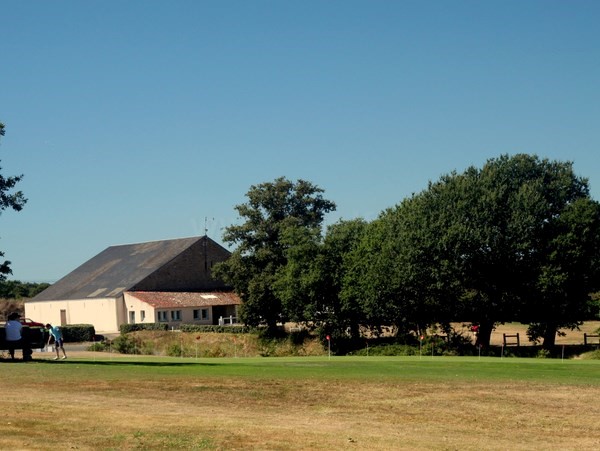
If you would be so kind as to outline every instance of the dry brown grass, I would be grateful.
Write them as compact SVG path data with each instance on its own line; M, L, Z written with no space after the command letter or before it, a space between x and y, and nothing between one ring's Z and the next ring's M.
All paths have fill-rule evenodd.
M566 329L560 331L566 334L562 336L557 335L556 340L556 344L559 345L566 344L564 345L583 344L584 342L584 333L591 334L595 334L600 327L600 321L590 321L584 323L579 330L573 330L573 331ZM496 345L501 345L503 342L503 333L510 334L519 333L521 344L526 345L531 344L528 340L526 332L528 326L520 323L507 323L509 324L500 325L493 331L491 339L491 344Z
M203 332L199 333L181 333L166 331L140 331L129 334L144 344L141 353L153 355L175 355L168 351L174 349L183 350L184 356L193 357L241 357L268 356L277 357L294 355L301 356L316 356L325 354L323 344L315 340L307 340L301 345L295 346L287 340L281 340L277 345L270 346L260 342L257 334L236 334Z
M530 450L534 449L593 450L600 448L600 386L546 384L538 382L507 381L502 383L455 381L449 380L439 383L397 379L362 380L346 379L335 380L227 377L209 377L199 370L195 378L157 374L142 380L130 375L100 380L80 377L72 384L67 377L59 382L44 376L55 365L29 363L21 377L12 376L11 369L20 364L0 363L5 391L0 399L0 449L220 449L289 450L293 449L430 450ZM75 374L83 369L75 361L85 357L88 369L94 356L90 353L74 353L69 371Z
M306 356L316 356L326 354L323 344L316 340L307 340L302 346L298 347L284 341L268 350L255 334L247 334L197 333L175 333L167 331L141 331L130 334L144 343L142 353L158 355L169 355L169 349L175 346L184 349L184 355L188 356L209 357L246 357L266 355L273 356L287 356L291 355ZM526 332L528 326L520 323L509 323L498 325L491 335L491 345L501 346L503 342L503 334L520 334L520 342L522 346L533 345L528 340ZM557 336L556 345L584 344L584 333L593 334L600 328L600 320L583 323L579 330L563 330L566 336ZM455 323L452 327L466 336L472 336L468 326L461 323Z

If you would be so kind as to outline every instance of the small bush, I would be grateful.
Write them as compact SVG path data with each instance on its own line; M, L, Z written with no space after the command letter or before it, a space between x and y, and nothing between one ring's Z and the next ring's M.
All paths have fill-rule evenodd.
M592 351L581 354L581 358L585 360L600 360L600 350L595 350L593 351Z
M536 358L548 358L552 357L550 351L546 349L539 349L537 353Z
M140 354L140 343L133 337L129 335L120 335L112 341L112 346L115 351L124 354Z
M168 347L166 351L166 354L171 357L181 357L182 355L182 346L178 343L171 343Z
M409 356L418 355L418 349L413 346L408 345L404 344L383 344L375 346L361 349L352 354L354 355L365 356Z
M162 330L160 331L168 330L168 324L164 323L136 323L132 324L122 324L120 327L120 332L122 336L128 333L133 332L145 330Z
M445 352L449 350L449 344L444 337L437 335L430 335L425 337L422 341L421 348L421 353L427 355L443 356Z
M303 330L291 332L289 333L288 338L290 344L298 346L304 344L305 341L309 338L309 334L308 330L304 329Z
M96 342L91 345L87 347L87 351L98 352L103 352L108 350L108 345L104 342Z

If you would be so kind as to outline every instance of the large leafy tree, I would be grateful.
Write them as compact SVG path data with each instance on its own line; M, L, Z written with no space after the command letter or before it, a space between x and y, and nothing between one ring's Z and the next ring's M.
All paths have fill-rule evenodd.
M322 310L319 306L324 304L326 297L323 289L325 285L324 274L321 270L323 262L321 234L320 228L291 227L286 228L283 232L281 241L285 248L284 253L286 263L280 267L274 277L273 286L276 296L281 300L283 313L290 321L313 324Z
M484 208L493 214L482 225L486 225L483 244L487 245L486 252L477 252L471 264L471 284L488 302L480 306L496 312L494 318L489 316L485 319L507 320L516 319L523 321L533 318L544 325L545 347L552 347L557 329L575 326L575 318L581 319L589 303L588 293L594 289L594 260L598 247L597 205L590 197L587 179L576 176L571 162L552 161L522 154L511 157L505 156L489 161L480 172Z
M12 209L19 212L27 202L21 191L14 191L15 186L22 179L23 175L15 176L5 177L0 174L0 212L1 212L7 209ZM0 281L5 280L7 275L12 273L10 266L10 261L4 260L6 261L0 262ZM0 123L0 136L5 136L5 127L3 123ZM0 251L0 258L4 257L4 253Z
M398 208L396 222L414 217L412 225L401 229L398 235L406 244L399 245L397 254L406 257L404 264L416 271L411 280L425 279L428 285L421 287L423 298L438 304L441 312L448 314L447 320L469 320L480 325L478 340L481 345L488 345L492 330L498 322L521 319L534 299L543 299L544 309L564 298L565 290L569 290L570 305L581 311L587 303L587 298L574 291L575 284L562 283L565 273L564 265L549 265L553 249L557 251L560 243L577 253L573 240L567 243L558 232L576 226L573 221L577 215L567 213L580 201L589 198L587 181L576 176L570 163L542 160L535 156L521 154L488 160L482 169L471 167L461 174L453 173L443 176L412 200L413 211L409 215L405 208ZM582 270L585 265L582 259L574 266ZM588 270L579 280L591 280ZM546 294L540 297L542 287ZM570 226L561 225L565 220Z
M440 262L441 255L437 248L438 242L437 229L431 225L432 219L438 219L424 201L423 196L417 195L404 200L401 204L385 211L369 225L360 242L350 253L341 298L348 304L353 302L359 305L364 325L376 331L382 326L394 326L399 334L411 332L420 333L430 325L446 321L448 316L443 313L450 310L451 283L442 284L447 271L444 264ZM447 302L441 304L440 298Z
M534 340L543 339L544 347L550 349L555 345L557 332L562 328L574 329L580 325L583 320L593 319L597 311L592 311L594 304L590 293L598 289L600 249L600 204L588 198L581 198L567 204L561 213L547 224L546 245L540 255L538 272L529 301L525 304L524 319L530 323L528 334Z
M352 258L354 249L358 248L369 228L369 223L359 217L358 219L341 221L328 227L322 250L322 261L321 270L325 277L325 282L323 292L326 293L328 318L328 325L333 329L333 333L348 333L352 339L358 338L360 334L359 327L364 318L364 314L355 299L349 299L342 296L344 284L355 263Z
M293 182L281 177L272 182L252 186L246 195L249 201L235 207L239 215L246 221L239 225L233 225L226 228L223 238L226 243L237 246L228 260L215 267L215 275L232 285L243 301L241 312L242 320L250 325L266 324L270 330L274 330L278 322L287 319L281 297L276 290L277 281L288 261L289 250L297 244L305 246L318 239L325 213L335 210L335 204L323 197L323 190L310 182L302 180ZM291 310L298 313L296 308Z
M286 239L289 244L286 251L287 263L280 269L275 285L276 292L283 302L283 309L293 321L304 322L306 325L319 328L323 333L331 334L335 337L347 336L347 331L352 338L357 338L359 334L358 327L362 318L356 302L344 302L340 295L351 249L358 244L367 224L362 218L348 221L343 220L329 226L323 240L320 235L320 229L309 229L289 228Z
M397 289L399 287L397 273L399 259L394 249L398 241L389 239L390 235L385 223L379 218L369 224L357 245L352 248L346 258L346 271L344 275L341 296L342 304L348 309L354 306L361 325L376 333L382 326L389 326L399 324L398 304L402 296Z

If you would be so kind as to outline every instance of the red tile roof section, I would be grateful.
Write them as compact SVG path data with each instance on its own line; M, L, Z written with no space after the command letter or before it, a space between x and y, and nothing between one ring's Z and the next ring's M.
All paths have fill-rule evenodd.
M242 303L240 298L235 293L225 292L203 292L199 293L195 292L144 292L137 291L133 292L128 292L129 295L156 308L196 307L202 307L220 305L239 305Z

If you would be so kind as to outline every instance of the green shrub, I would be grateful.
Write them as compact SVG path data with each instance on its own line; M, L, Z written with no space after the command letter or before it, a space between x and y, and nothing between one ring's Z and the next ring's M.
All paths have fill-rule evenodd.
M293 345L299 346L300 345L304 344L304 342L308 339L310 334L309 334L308 330L304 329L303 329L299 331L294 331L289 333L288 338L289 342Z
M354 355L367 356L407 356L418 355L418 349L413 346L408 345L404 344L383 344L361 349L352 354Z
M552 357L550 351L546 349L539 349L536 356L538 358L548 358Z
M581 353L581 358L587 360L600 360L600 350L593 350L595 351L586 352L582 354Z
M168 347L166 351L166 354L171 357L181 357L182 355L182 346L178 343L171 343Z
M107 343L103 342L96 342L91 345L87 347L87 351L98 352L103 352L108 350L108 348Z
M324 326L317 329L318 340L323 344L323 348L327 351L331 350L331 353L335 355L343 355L352 353L362 348L364 344L364 340L357 337L351 337L344 331L337 329L332 329L326 326ZM329 335L329 340L326 339Z
M425 336L421 343L421 354L440 356L444 354L449 348L449 344L444 337L437 335L429 335Z
M168 324L164 323L136 323L132 324L122 324L120 327L120 332L122 336L128 333L133 332L145 330L156 330L163 331L168 330Z
M141 344L140 348L140 353L144 355L154 355L155 353L155 343L151 341L143 341Z
M180 328L181 332L194 332L230 333L238 334L245 333L255 333L258 331L256 329L248 326L242 326L230 325L226 326L212 325L203 325L187 324L183 324Z
M93 341L95 334L95 330L93 325L89 324L76 324L72 325L59 326L62 332L64 342L84 342Z
M259 336L259 346L260 344L259 355L262 357L271 357L276 355L276 351L283 340L276 338L267 338Z
M132 336L128 335L121 335L112 340L112 348L117 352L124 354L140 354L141 349L140 342Z

